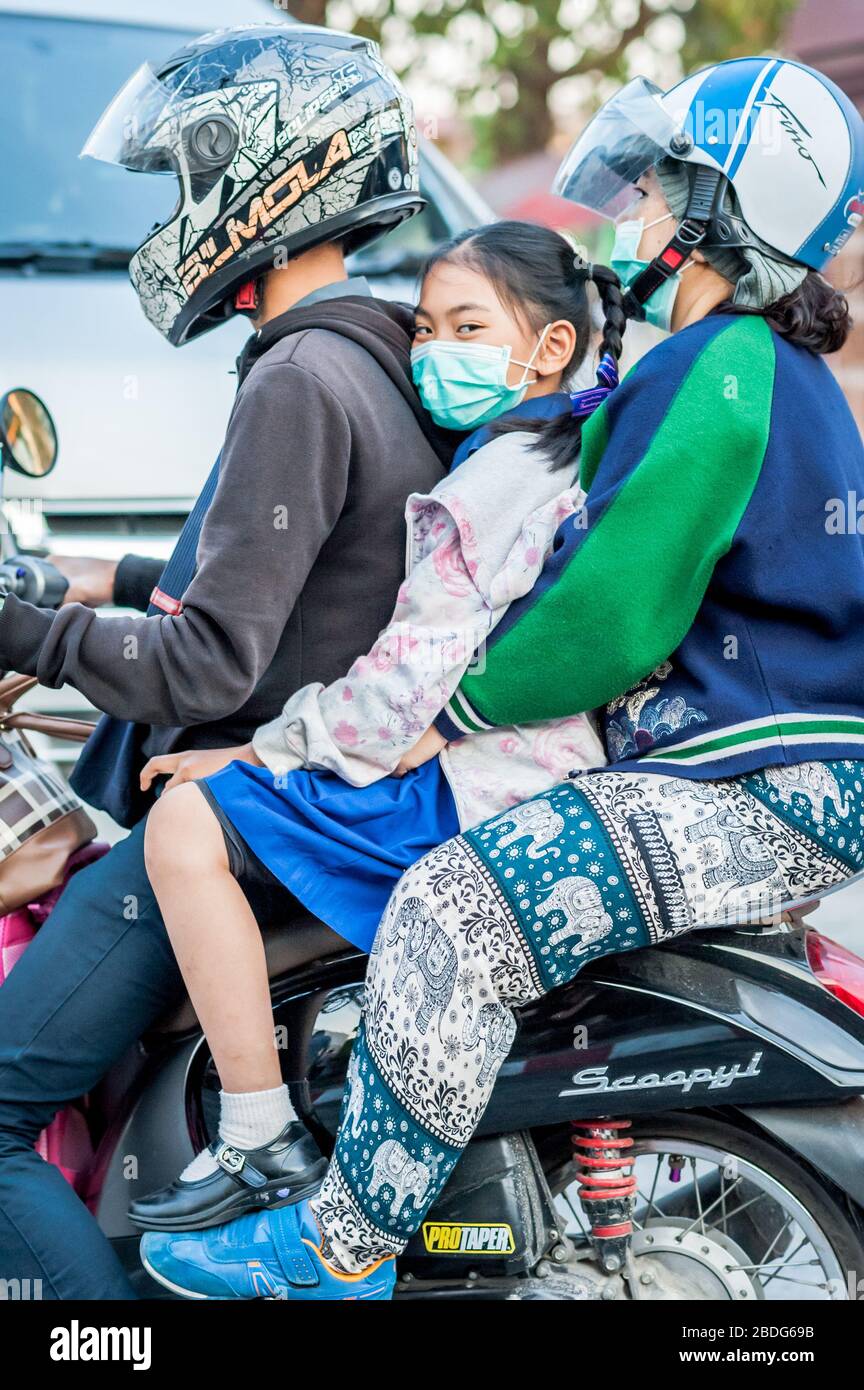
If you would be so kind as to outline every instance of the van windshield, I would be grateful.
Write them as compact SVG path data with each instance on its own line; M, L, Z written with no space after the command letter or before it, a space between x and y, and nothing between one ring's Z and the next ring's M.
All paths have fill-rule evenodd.
M98 118L120 87L145 60L157 65L196 35L177 29L0 13L0 70L3 74L0 149L4 196L0 202L0 265L22 264L47 253L49 261L120 269L151 229L169 216L178 199L175 177L138 174L77 156ZM424 254L447 230L432 207L387 237L387 257ZM380 257L376 247L370 253L370 270ZM364 265L362 252L354 264Z
M3 74L3 118L0 122L0 148L4 195L0 203L0 245L94 246L132 252L153 225L168 216L178 197L174 178L146 177L77 157L91 129L118 88L145 58L160 62L192 36L176 30L7 14L0 16L0 70Z

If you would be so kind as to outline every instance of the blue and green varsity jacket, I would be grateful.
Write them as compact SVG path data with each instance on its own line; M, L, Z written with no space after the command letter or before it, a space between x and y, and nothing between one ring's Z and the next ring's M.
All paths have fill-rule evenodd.
M771 764L835 758L864 758L864 448L844 397L823 359L773 333L762 317L715 312L649 351L584 426L580 474L587 498L583 512L562 524L535 589L512 605L489 639L484 661L465 677L436 724L450 740L477 729L543 720L599 708L611 766L698 778L738 775Z

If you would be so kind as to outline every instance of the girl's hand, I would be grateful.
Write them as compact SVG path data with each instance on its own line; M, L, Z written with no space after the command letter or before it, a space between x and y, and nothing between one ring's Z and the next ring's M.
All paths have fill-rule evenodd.
M404 776L408 771L413 770L429 761L440 753L447 745L447 741L433 725L422 736L416 744L401 758L393 774L397 776Z
M246 745L217 749L203 749L158 756L150 759L141 772L140 783L142 791L148 791L155 778L168 773L169 779L162 791L167 791L186 782L206 777L220 770L236 759L257 766L263 766L250 741Z

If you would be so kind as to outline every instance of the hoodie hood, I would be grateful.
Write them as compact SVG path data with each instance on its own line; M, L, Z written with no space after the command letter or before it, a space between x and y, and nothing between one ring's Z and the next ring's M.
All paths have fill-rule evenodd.
M252 366L271 348L287 336L313 329L321 329L339 334L356 342L372 356L409 405L424 435L445 467L449 468L454 451L464 436L460 433L437 428L421 404L413 383L410 356L414 327L414 314L410 306L360 295L345 296L291 309L271 320L249 338L237 360L238 382L242 383Z

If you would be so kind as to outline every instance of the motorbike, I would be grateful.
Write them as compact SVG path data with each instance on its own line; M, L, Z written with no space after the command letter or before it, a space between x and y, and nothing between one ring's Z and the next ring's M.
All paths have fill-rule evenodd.
M864 961L807 924L804 901L775 920L697 930L653 947L594 960L569 984L519 1011L516 1037L476 1134L398 1264L395 1298L533 1301L671 1301L850 1300L864 1291ZM171 1297L148 1277L138 1259L139 1235L127 1219L130 1201L168 1183L217 1132L219 1078L189 1000L140 1039L87 1098L86 1113L95 1150L86 1199L142 1298ZM316 919L301 913L280 925L264 927L277 1044L294 1105L325 1153L331 1152L362 1007L366 958ZM0 564L0 585L43 604L62 601L62 579L43 558L12 553ZM9 396L0 401L0 450L21 467L9 424ZM382 1198L398 1206L414 1198L383 1175ZM18 392L17 413L30 409L26 393ZM478 1032L478 1049L494 1043Z

